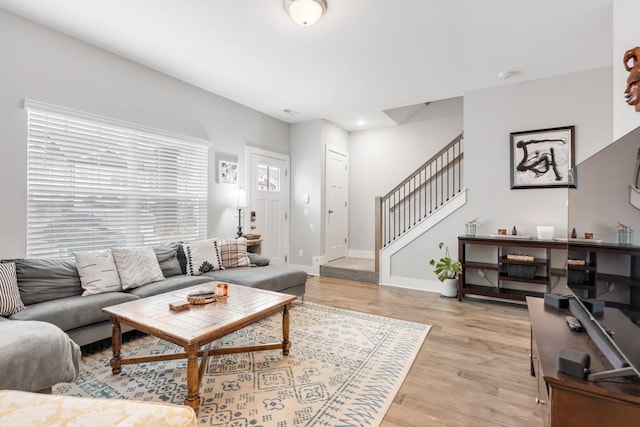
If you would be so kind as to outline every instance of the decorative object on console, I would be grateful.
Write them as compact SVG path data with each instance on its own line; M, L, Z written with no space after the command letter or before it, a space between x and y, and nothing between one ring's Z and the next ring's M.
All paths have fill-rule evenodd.
M26 309L21 299L17 282L16 267L15 263L0 263L0 316L9 316L20 311Z
M217 239L209 239L205 240L197 241L181 244L185 259L185 274L191 276L200 275L207 272L224 269L219 252Z
M566 187L576 187L574 172L574 126L563 127L511 133L510 157L511 161L511 189Z
M537 238L541 240L549 240L553 239L554 235L554 227L552 226L538 226L536 227L537 233Z
M475 237L477 234L477 218L470 221L465 224L465 234L466 236Z
M165 279L162 272L154 251L151 246L144 247L116 248L111 250L120 278L123 290L134 288Z
M625 245L629 245L633 243L633 229L627 225L622 223L618 221L618 226L617 230L618 238L618 244Z
M78 252L72 253L76 261L77 269L80 279L83 290L84 288L83 296L109 292L121 291L122 287L116 264L110 249Z
M623 58L625 68L629 73L627 80L627 86L624 92L627 104L635 107L636 112L640 112L640 47L635 47L626 51Z

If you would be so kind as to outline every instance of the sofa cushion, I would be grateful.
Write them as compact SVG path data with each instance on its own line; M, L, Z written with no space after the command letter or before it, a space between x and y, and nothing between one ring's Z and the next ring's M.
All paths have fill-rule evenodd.
M122 286L124 290L141 286L164 279L164 278L154 251L152 247L134 247L128 248L115 248L111 250L115 262Z
M45 322L31 321L11 321L0 324L0 385L0 389L6 389L30 391L38 391L49 388L61 382L71 382L75 380L80 372L81 352L80 347L70 339L67 334L54 325ZM6 424L0 420L0 425L29 425L14 422L16 420L6 420ZM51 421L44 416L40 421L44 424L49 424L44 420ZM1 414L6 414L6 408L2 406ZM24 412L30 412L35 409L31 407Z
M199 275L207 272L224 269L220 257L217 240L215 239L208 239L181 244L186 262L186 274L190 276Z
M214 280L206 275L196 276L190 276L180 275L178 276L173 276L161 281L152 283L138 288L128 290L127 292L142 298L182 289L211 281Z
M178 261L177 252L180 246L178 242L172 242L168 243L160 244L152 246L154 251L163 275L165 278L176 275L184 274Z
M251 265L260 266L266 266L270 264L270 259L261 255L253 253L248 253L249 260Z
M15 263L0 263L0 316L8 316L25 309L25 307L21 299L17 283L16 268Z
M218 247L223 268L230 268L246 266L250 266L250 261L247 255L247 240L242 237L235 239L222 239L218 240Z
M82 295L87 296L101 293L118 291L122 289L119 274L112 253L110 249L77 252L73 254L76 260L77 267L81 282L84 291Z
M106 293L84 296L75 296L46 301L28 306L27 309L14 314L8 318L15 320L36 320L45 321L54 324L64 331L103 321L109 320L109 317L101 311L102 308L121 303L139 299L137 296L123 292L110 292Z
M21 298L23 302L27 306L45 301L77 295L81 295L83 291L74 259L70 258L48 259L50 258L40 259L32 258L30 259L15 259L16 271Z
M305 272L274 265L261 267L241 267L206 273L205 275L217 280L247 286L268 290L280 292L292 287L299 286L305 284L308 276Z

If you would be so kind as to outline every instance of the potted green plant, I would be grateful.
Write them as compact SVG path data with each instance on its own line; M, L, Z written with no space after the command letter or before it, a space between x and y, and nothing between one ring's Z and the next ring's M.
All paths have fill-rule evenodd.
M429 264L435 267L434 272L443 284L443 289L441 294L446 297L455 297L457 294L457 288L458 278L462 271L462 264L457 260L452 259L449 253L448 247L442 242L438 244L439 249L445 248L445 256L436 261L435 259L430 259Z

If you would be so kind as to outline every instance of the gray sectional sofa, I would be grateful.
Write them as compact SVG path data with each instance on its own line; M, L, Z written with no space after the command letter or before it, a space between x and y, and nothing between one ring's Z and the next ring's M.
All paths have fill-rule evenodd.
M267 265L269 260L254 254L247 254L253 265L246 267L237 267L208 272L201 275L189 276L184 274L177 255L180 247L179 243L167 243L153 248L165 279L124 291L111 292L82 296L83 290L74 258L52 259L26 259L2 260L15 262L20 297L27 308L1 320L34 320L52 323L67 333L71 339L81 346L111 337L111 325L107 316L100 310L108 306L180 289L214 280L227 282L300 296L304 295L307 276L305 272L274 265Z

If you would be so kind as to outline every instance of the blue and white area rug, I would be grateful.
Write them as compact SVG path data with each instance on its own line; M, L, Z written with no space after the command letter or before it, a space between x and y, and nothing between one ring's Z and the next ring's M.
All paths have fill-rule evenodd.
M198 416L200 425L233 427L378 426L392 402L429 331L431 326L308 303L295 303L291 311L290 338L292 344L290 355L285 357L277 350L210 357L200 391L203 400ZM54 394L90 397L165 402L183 404L186 394L186 359L123 366L121 374L112 375L109 365L111 348L83 358L80 376L75 383L54 386ZM231 347L281 341L281 313L230 335L215 343L214 347ZM123 356L182 352L181 348L158 338L147 336L123 344Z

